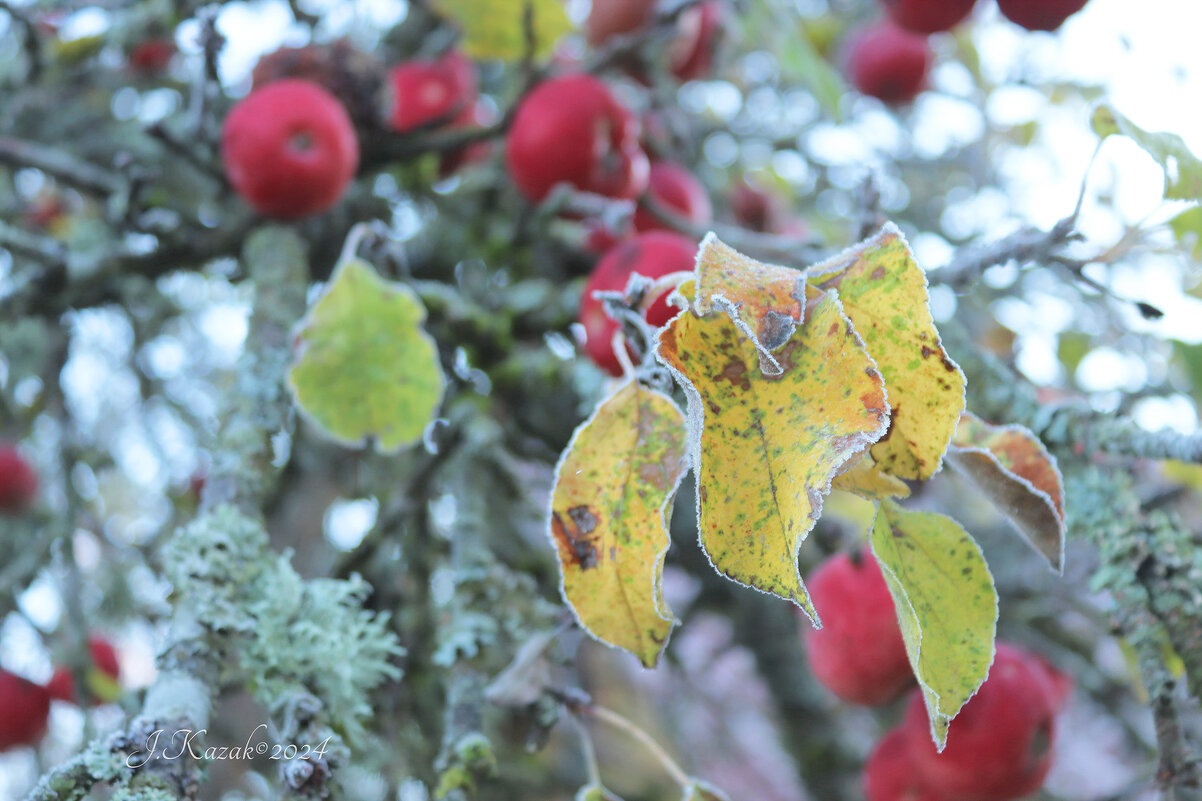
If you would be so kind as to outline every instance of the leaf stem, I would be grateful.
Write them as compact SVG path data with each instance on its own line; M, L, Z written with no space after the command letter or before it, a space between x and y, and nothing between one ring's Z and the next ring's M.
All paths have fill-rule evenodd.
M683 788L687 787L693 782L686 772L676 763L650 734L619 713L602 706L591 704L581 708L584 712L626 733L646 747L650 753L663 767L673 780Z

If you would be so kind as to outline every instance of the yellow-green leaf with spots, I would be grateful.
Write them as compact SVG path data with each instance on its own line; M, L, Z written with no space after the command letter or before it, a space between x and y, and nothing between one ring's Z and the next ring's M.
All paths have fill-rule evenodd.
M870 455L865 455L861 459L853 461L850 466L833 479L832 489L855 493L864 498L875 500L894 497L905 498L910 495L910 489L903 481L883 471L874 461Z
M560 560L563 595L584 628L597 639L632 652L649 668L656 664L675 621L662 596L662 568L669 543L664 514L687 467L685 456L686 434L683 415L670 398L629 381L599 405L593 416L576 431L558 467L548 530Z
M532 18L536 58L550 53L558 39L572 30L572 25L568 17L562 0L434 0L434 8L456 22L463 32L462 49L471 58L516 61L524 55L525 43L524 17L528 8Z
M815 292L805 311L805 322L775 355L783 369L779 376L766 375L759 369L757 349L725 313L698 316L690 310L679 315L659 334L658 355L688 390L692 444L698 480L698 514L701 543L715 568L731 579L797 603L817 623L817 617L798 571L796 554L819 516L833 476L848 461L881 437L887 428L889 411L883 381L833 294Z
M324 434L352 446L371 438L380 452L392 452L419 439L439 407L445 383L435 342L421 327L427 313L415 293L405 285L385 281L365 262L351 257L341 262L330 279L328 287L303 320L297 342L299 357L289 372L289 386L299 407Z
M892 415L889 433L870 452L882 469L900 478L926 480L938 471L964 405L965 376L944 350L930 313L926 279L897 228L889 223L874 237L826 263L810 268L810 283L838 293L844 309L885 378Z
M909 659L925 699L933 739L941 752L947 740L948 724L986 679L994 654L998 601L993 579L978 545L955 520L936 513L906 511L888 499L882 503L871 533L871 544L893 598Z
M1029 543L1047 559L1054 570L1063 572L1064 545L1067 532L1062 478L1055 458L1032 432L1018 425L996 426L986 423L970 413L964 412L947 456L949 464L983 493Z
M711 233L701 242L696 265L696 291L693 309L700 316L719 311L727 313L740 329L757 347L762 371L770 375L780 375L782 367L771 353L784 345L793 334L802 319L806 295L804 273L794 269L761 263L742 254L721 242Z

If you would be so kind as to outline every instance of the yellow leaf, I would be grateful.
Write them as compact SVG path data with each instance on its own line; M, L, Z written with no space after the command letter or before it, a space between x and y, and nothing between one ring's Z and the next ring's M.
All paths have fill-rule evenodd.
M893 497L904 498L909 497L910 489L903 481L881 470L870 455L866 455L835 477L832 483L833 489L857 494L864 498L875 500Z
M998 601L993 579L978 545L954 520L939 514L907 511L887 499L882 504L872 531L872 548L892 594L908 655L925 699L934 741L941 752L947 737L949 723L985 680L994 655Z
M535 36L535 57L548 55L559 38L573 29L561 0L442 0L434 0L434 7L443 14L455 20L463 31L462 49L469 57L481 59L516 60L522 57L525 49L524 15L529 5Z
M656 664L675 621L662 596L662 567L669 543L664 513L686 468L684 417L670 398L630 381L601 403L592 417L576 431L558 467L552 499L550 533L561 563L562 593L583 627L599 640L632 652L649 668Z
M701 543L716 569L733 580L796 602L817 624L817 618L797 569L797 553L819 515L832 478L843 464L885 434L889 415L883 382L833 294L818 293L806 310L804 324L775 355L783 370L779 376L765 375L758 367L757 349L725 313L701 317L688 310L677 316L660 334L658 355L688 390L698 489L698 509Z
M1064 544L1067 532L1064 509L1064 495L1061 477L1056 460L1034 434L1020 425L993 426L965 411L962 416L948 455L948 462L983 493L1033 547L1046 557L1054 570L1063 572Z
M761 371L769 375L780 375L782 367L771 353L783 346L793 334L804 313L805 291L805 274L795 269L759 263L724 244L710 232L701 243L697 260L694 311L703 316L716 311L725 311L759 351Z
M810 269L810 283L826 290L836 290L847 314L885 378L892 417L889 433L871 449L872 455L882 469L900 478L925 480L937 472L964 405L965 377L943 348L930 313L926 279L897 228L889 223L874 237L830 261Z

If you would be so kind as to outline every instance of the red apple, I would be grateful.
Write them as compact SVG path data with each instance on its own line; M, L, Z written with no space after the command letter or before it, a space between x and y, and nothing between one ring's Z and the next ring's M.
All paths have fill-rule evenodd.
M710 74L722 17L723 6L720 0L711 0L688 9L678 17L677 25L678 33L668 47L668 62L670 72L680 81L697 80Z
M740 226L756 232L774 232L785 214L779 197L745 178L737 183L731 192L730 199L730 209L735 220Z
M852 555L839 554L827 560L814 571L807 583L812 601L823 623L823 629L814 629L807 620L802 623L802 633L811 669L815 677L836 696L852 703L872 706L886 703L899 695L914 679L895 611L893 600L876 559L869 552Z
M19 746L35 746L46 731L51 698L44 687L0 668L0 753Z
M520 191L533 202L541 201L557 183L565 182L581 190L614 198L635 199L647 186L649 168L647 158L639 144L639 127L637 121L600 80L590 75L576 74L553 78L537 86L520 104L507 139L506 159L509 173Z
M887 733L877 744L864 767L863 780L864 795L868 801L943 801L943 797L924 785L915 768L909 753L909 744L905 731L900 728L895 728Z
M694 270L697 248L696 242L679 234L663 231L653 231L630 237L608 251L597 264L587 282L582 296L579 320L586 332L585 351L598 366L615 376L622 375L621 365L612 347L612 340L620 325L605 313L604 304L592 295L597 291L621 291L625 289L631 275L635 273L654 279L673 273ZM670 291L665 291L647 307L645 317L650 326L659 327L667 323L678 311L666 302Z
M600 45L612 36L630 33L641 27L650 20L654 12L657 0L593 0L592 7L584 26L586 37L589 43L594 46Z
M848 49L847 60L851 81L861 93L875 97L890 105L904 104L914 99L924 86L932 62L932 53L925 37L888 23L882 23L860 30L853 38Z
M1005 17L1029 31L1055 31L1068 17L1082 9L1089 0L998 0L998 6Z
M660 161L652 164L649 173L648 195L659 205L674 212L687 221L699 225L708 224L712 218L712 209L708 195L699 180L689 171L682 166L672 162ZM636 212L634 219L635 230L641 232L653 230L672 230L647 209L640 208Z
M354 175L358 162L358 143L348 112L335 97L315 83L297 79L286 79L271 83L254 91L235 106L226 117L223 129L222 150L227 176L236 192L262 215L283 219L296 219L314 215L329 209L339 201Z
M119 694L120 665L116 650L108 640L96 634L88 637L88 647L92 665L88 677L89 689L95 698L102 701L115 701ZM71 703L76 703L74 676L70 669L64 666L58 666L45 687L51 698Z
M938 792L962 801L1009 801L1032 793L1041 786L1050 768L1056 716L1064 694L1065 677L1052 673L1046 663L1014 646L1000 642L986 681L950 724L945 751L938 753L932 740L926 708L921 693L916 690L911 699L902 726L909 743L909 753L924 783Z
M412 60L395 67L388 74L389 100L388 122L394 131L405 132L436 123L450 123L466 113L470 114L477 98L477 87L474 63L460 52L452 49L436 61Z
M977 0L881 0L891 19L899 26L918 33L927 34L950 30L968 17Z
M154 76L160 74L165 70L176 51L174 40L163 37L155 37L140 42L131 49L128 56L128 63L135 72L145 76Z
M38 477L35 470L16 448L10 445L0 445L0 514L16 515L27 511L36 496L38 485Z

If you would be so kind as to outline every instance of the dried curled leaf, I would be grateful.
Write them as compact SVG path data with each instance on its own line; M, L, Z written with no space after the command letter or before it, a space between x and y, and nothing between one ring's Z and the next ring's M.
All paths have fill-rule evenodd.
M824 290L836 290L846 312L883 375L888 389L892 418L888 434L871 449L872 456L884 471L903 479L926 480L938 471L964 405L965 376L944 350L930 313L926 279L897 228L889 223L877 235L832 260L810 269L810 283Z
M1067 532L1062 478L1055 458L1032 432L1018 425L992 426L966 411L962 416L948 455L949 464L981 491L1033 547L1046 557L1054 571L1063 572L1064 546Z
M955 520L939 514L906 511L888 499L882 503L871 533L871 545L894 600L908 656L925 699L935 744L941 752L946 742L949 723L985 680L993 660L998 610L998 599L993 579L978 545Z
M767 375L780 375L782 367L772 353L787 342L802 320L806 295L804 273L790 268L760 263L723 244L711 232L701 243L697 260L694 311L703 316L719 310L727 313L747 338L753 342L759 354L761 370Z
M324 433L341 442L356 445L372 436L380 452L392 452L419 439L441 402L445 383L435 342L421 327L427 313L416 294L406 285L383 280L368 263L351 257L338 265L324 293L302 322L297 341L301 354L288 375L289 386L300 408Z
M688 390L692 447L697 463L700 542L717 571L733 580L795 602L817 623L818 619L797 569L797 553L819 515L832 478L844 463L884 435L889 415L884 383L834 295L817 293L798 332L775 354L783 370L777 377L761 372L757 348L724 313L701 317L687 310L661 330L657 354Z
M669 542L664 513L686 468L684 416L670 399L631 380L600 404L593 416L577 429L557 469L548 529L561 565L563 595L584 628L601 641L631 651L649 668L656 664L675 621L662 596L662 568Z

